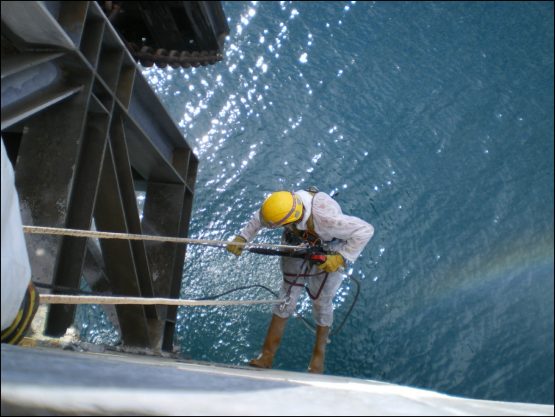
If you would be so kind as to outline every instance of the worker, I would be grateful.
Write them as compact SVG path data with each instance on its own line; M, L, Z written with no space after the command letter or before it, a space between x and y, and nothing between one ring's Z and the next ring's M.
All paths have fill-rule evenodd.
M359 218L343 214L339 204L329 195L312 188L293 192L287 191L276 191L266 198L260 209L255 212L249 222L233 240L226 245L227 250L237 256L241 255L245 244L253 240L262 227L273 229L283 227L282 243L290 245L320 245L326 250L325 262L316 264L304 259L289 257L281 257L281 266L283 280L280 291L280 299L286 300L281 304L274 306L271 320L260 356L248 362L250 366L262 368L271 368L273 360L280 343L287 320L295 310L298 298L305 287L313 303L313 311L316 324L316 339L308 370L312 373L323 373L326 346L333 319L333 299L341 284L344 275L342 271L347 262L354 262L372 237L374 232L373 226Z

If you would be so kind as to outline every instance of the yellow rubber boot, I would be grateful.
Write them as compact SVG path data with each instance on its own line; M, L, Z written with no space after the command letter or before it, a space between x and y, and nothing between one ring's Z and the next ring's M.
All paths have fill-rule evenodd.
M323 373L324 369L325 351L328 340L328 338L330 327L316 326L316 339L313 351L311 360L308 368L308 372L313 373Z
M249 363L250 366L261 368L271 368L273 360L278 348L287 322L287 318L282 318L276 315L272 315L272 319L263 345L261 354L256 359L252 359Z

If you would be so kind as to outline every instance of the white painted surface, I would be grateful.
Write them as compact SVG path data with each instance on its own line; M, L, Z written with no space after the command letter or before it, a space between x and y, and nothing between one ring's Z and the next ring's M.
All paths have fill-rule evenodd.
M179 362L169 359L131 355L82 353L43 349L2 346L2 411L44 411L52 413L121 415L126 414L155 415L489 415L553 415L553 405L543 405L476 400L453 397L426 390L367 380L283 371L234 368L205 364ZM35 375L21 376L34 356L35 370L42 373L40 379Z
M22 301L31 278L31 273L26 245L22 229L22 224L18 196L15 186L15 180L13 168L7 155L3 140L1 146L1 277L1 330L6 329L11 325L15 318Z

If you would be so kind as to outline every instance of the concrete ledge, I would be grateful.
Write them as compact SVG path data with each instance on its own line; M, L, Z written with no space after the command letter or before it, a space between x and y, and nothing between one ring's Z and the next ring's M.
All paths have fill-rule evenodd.
M172 359L116 353L88 353L36 347L18 347L2 345L2 415L88 414L101 415L349 415L553 415L553 405L543 405L487 401L456 398L430 391L367 380L292 372L221 366L180 361Z

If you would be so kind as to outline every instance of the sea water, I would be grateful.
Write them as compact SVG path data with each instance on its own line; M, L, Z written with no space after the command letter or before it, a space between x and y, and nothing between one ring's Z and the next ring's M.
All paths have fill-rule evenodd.
M232 239L271 191L298 190L313 185L335 195L344 212L372 223L376 233L355 264L345 272L361 281L361 292L344 326L327 347L326 374L372 379L431 389L453 395L494 400L553 403L554 333L553 2L291 2L223 2L230 29L224 62L194 69L144 68L144 73L200 160L189 236L198 239ZM185 358L242 366L259 353L271 315L271 305L179 308L175 344ZM181 297L189 299L215 295L237 287L260 284L277 291L281 278L277 258L247 253L238 258L221 249L189 245L186 256ZM306 371L315 335L305 321L292 318L273 364L279 370ZM346 278L334 301L336 326L343 320L357 292L353 281ZM272 295L260 288L234 292L221 299L273 299ZM85 336L109 340L106 321L87 322ZM311 321L311 305L307 297L298 303L298 316ZM261 231L257 241L279 243L279 231Z

